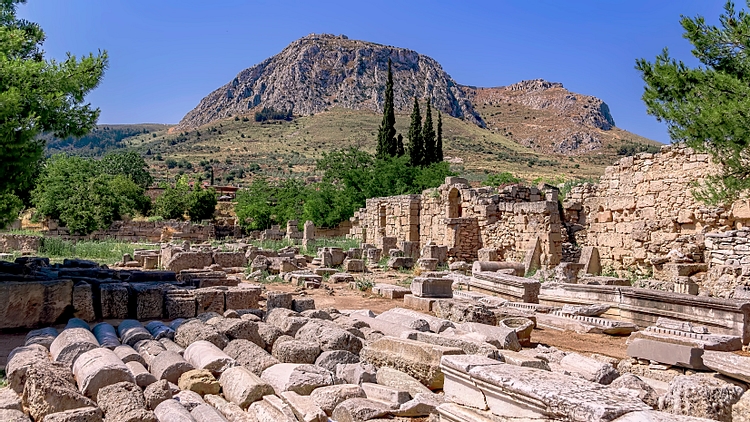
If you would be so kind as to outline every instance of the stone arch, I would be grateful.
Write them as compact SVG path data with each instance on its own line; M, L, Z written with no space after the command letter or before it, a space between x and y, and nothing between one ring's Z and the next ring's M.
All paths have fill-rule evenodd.
M462 218L462 205L461 207L462 200L460 192L457 188L452 188L449 192L448 197L448 201L447 218Z

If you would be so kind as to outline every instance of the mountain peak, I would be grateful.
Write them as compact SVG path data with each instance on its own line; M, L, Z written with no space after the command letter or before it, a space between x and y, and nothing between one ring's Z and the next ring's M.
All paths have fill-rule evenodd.
M430 100L436 109L451 116L463 119L484 127L484 121L474 109L463 87L455 82L434 59L408 49L382 45L370 42L350 39L344 35L310 34L293 42L276 55L240 72L233 80L203 98L198 106L187 114L177 126L181 129L190 129L233 116L249 114L263 106L280 110L292 110L295 115L308 115L321 112L333 107L341 107L358 110L382 111L388 59L393 62L394 104L397 111L410 112L414 96L423 101Z

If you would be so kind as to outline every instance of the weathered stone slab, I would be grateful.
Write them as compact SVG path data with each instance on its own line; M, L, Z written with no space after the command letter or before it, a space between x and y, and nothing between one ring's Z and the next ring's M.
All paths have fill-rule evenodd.
M281 394L283 400L291 409L299 421L306 422L327 422L328 419L325 412L308 396L303 396L294 392L288 391Z
M275 308L282 308L291 309L293 297L291 293L276 291L270 291L266 293L266 309L268 313Z
M708 422L709 419L680 415L676 415L660 411L651 410L647 411L638 411L629 413L615 420L615 422Z
M494 272L477 272L465 282L470 286L500 294L501 297L518 301L532 303L538 303L541 284L536 280Z
M439 278L415 277L411 283L410 287L412 294L418 297L437 298L453 298L452 287L453 279Z
M474 322L468 322L457 325L457 329L466 332L478 334L484 337L485 341L495 346L499 349L506 349L516 351L520 351L521 347L515 330L510 328L498 326L492 326Z
M55 339L50 346L50 352L52 359L58 362L63 362L71 367L77 358L82 354L88 351L100 347L94 335L88 329L82 328L71 328L62 331Z
M444 378L440 368L440 360L443 355L465 354L462 349L433 345L411 340L398 339L390 337L384 337L361 349L360 357L363 361L379 367L391 367L407 373L417 379L429 388L434 389L442 388Z
M315 389L320 387L332 385L334 383L333 374L329 371L314 365L286 363L282 363L272 366L263 371L260 378L272 386L276 394L280 394L284 391L294 391L302 395L308 395Z
M506 422L487 412L480 411L453 403L444 403L437 407L437 412L440 416L440 422Z
M386 416L390 413L390 408L385 404L364 398L352 398L346 400L338 405L332 414L332 418L339 422L349 422L364 421L378 418Z
M316 405L320 407L329 417L333 412L337 405L346 400L352 398L366 398L366 396L360 385L354 384L338 384L340 385L335 385L317 388L311 392L310 397Z
M191 318L196 316L196 304L194 295L192 291L181 289L167 291L164 295L164 302L165 318L169 319L184 318Z
M454 323L445 319L435 317L431 315L409 309L401 308L393 308L386 311L377 316L376 319L384 319L393 321L397 318L405 317L412 320L419 319L426 321L428 323L430 331L437 333L444 331L445 329L455 327Z
M497 325L497 319L493 311L489 309L484 305L471 300L453 299L438 299L433 306L433 310L438 317L458 323L469 322L473 322L491 325Z
M574 421L611 421L629 412L645 410L650 410L649 406L638 399L623 392L581 379L547 371L511 365L494 365L470 369L468 373L477 386L485 395L489 409L496 415L533 418L546 417Z
M219 383L210 371L202 369L195 369L183 373L178 380L177 386L183 391L191 391L197 393L202 397L206 394L218 394L222 388Z
M440 334L421 332L412 332L406 338L422 342L446 347L459 348L466 354L479 355L493 359L497 359L502 356L499 350L493 345L486 342L480 341L470 338L465 338L460 335L444 333Z
M215 312L222 315L226 309L225 306L225 299L224 290L219 287L210 287L208 288L203 288L195 289L193 292L196 302L196 311L199 316L201 313Z
M283 340L281 338L274 343L272 350L272 355L282 363L314 364L321 350L317 343L288 338Z
M748 383L750 383L750 357L739 355L734 353L713 351L705 351L702 357L704 365L710 369L732 378Z
M83 281L74 283L72 295L72 301L75 317L80 318L86 321L94 321L96 318L94 307L94 298L92 286L90 284Z
M175 342L182 347L187 347L191 344L200 340L205 340L215 345L220 349L225 347L229 340L224 334L220 333L216 327L202 322L198 319L193 319L185 322L177 327L175 331Z
M157 318L161 318L163 307L163 295L164 285L161 283L130 283L131 292L130 303L130 312L136 319L141 320Z
M102 422L102 413L100 409L96 407L82 407L84 408L73 409L48 415L44 418L44 422ZM0 420L12 422L31 421L21 412L23 418L16 419L10 418L0 413Z
M487 410L487 404L484 395L478 388L468 374L469 370L475 367L483 367L503 364L502 362L481 356L472 355L445 356L441 360L441 369L445 375L445 380L443 389L446 400L463 405L472 407L483 410Z
M404 296L404 306L408 308L420 311L429 312L433 310L433 306L437 299L433 298L424 298L416 296L412 294L408 294Z
M134 384L135 380L128 368L113 351L106 348L97 348L81 354L75 362L73 366L73 372L77 381L78 387L82 394L92 399L96 398L100 389L106 386L120 382L130 382Z
M386 404L390 407L394 409L411 399L411 397L408 391L401 390L383 385L372 383L362 383L361 386L365 393L368 399L378 401Z
M128 318L128 309L129 291L127 283L119 283L114 282L110 283L103 283L99 285L100 296L101 314L103 319L123 319Z
M175 384L171 384L166 380L158 380L144 389L144 399L148 409L153 410L162 402L166 400L171 400L173 397L172 386Z
M562 358L559 364L565 371L579 376L589 381L605 385L609 385L613 381L620 375L614 367L609 363L607 363L575 353L571 353Z
M630 339L627 351L629 356L641 359L646 359L670 365L693 369L703 370L707 369L703 363L702 357L704 350L693 345L687 344L673 343L643 338Z
M20 282L10 281L0 283L0 329L17 328L30 328L54 324L72 304L73 281L69 280L56 280L52 281L24 281Z
M259 376L265 369L280 362L261 347L251 341L239 339L231 341L224 350L226 354L235 359L238 364L248 369L253 373Z
M638 326L630 322L614 320L596 317L565 314L558 311L554 311L543 315L537 315L537 324L539 324L554 329L575 331L579 333L589 333L615 335L628 335L638 330Z
M732 421L732 406L739 401L744 392L744 388L713 377L697 375L689 376L677 376L670 382L668 391L661 401L660 408L667 412L680 415L693 416L722 421Z
M245 309L258 309L258 302L261 292L261 287L258 285L252 285L243 283L237 286L229 288L225 293L225 304L226 309L242 310Z
M402 299L405 295L411 293L410 289L404 287L391 284L380 283L375 285L372 289L373 293L384 297L390 299Z

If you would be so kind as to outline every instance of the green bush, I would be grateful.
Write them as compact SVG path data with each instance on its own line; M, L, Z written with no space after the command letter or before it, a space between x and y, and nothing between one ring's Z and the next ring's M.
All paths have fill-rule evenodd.
M156 199L154 209L154 214L166 219L174 219L183 220L187 214L192 222L213 218L217 201L215 189L210 188L205 190L197 181L193 189L190 188L187 176L182 176L177 181L174 187L168 186L163 194Z
M492 174L488 176L485 182L486 183L491 186L500 186L504 185L520 183L521 179L515 176L509 172L504 172L497 174Z
M365 205L366 198L420 193L424 190L440 186L447 176L453 175L447 163L442 162L423 167L408 166L408 157L377 159L362 151L352 148L348 150L336 151L324 156L317 164L318 170L325 172L322 182L307 185L295 178L273 183L258 177L245 189L238 192L235 210L241 226L247 230L261 230L276 224L283 225L289 220L295 219L301 221L312 220L317 227L333 227L353 216L354 212Z
M217 203L216 191L212 188L204 189L196 182L195 187L188 197L187 206L187 212L192 222L209 219L212 219L214 214Z
M150 207L150 199L144 195L144 189L133 181L128 174L119 174L111 169L109 173L103 171L104 165L93 159L62 155L55 155L46 162L32 195L32 202L36 207L38 213L58 220L72 232L85 235L97 230L107 229L114 220L121 219L124 215L146 214Z

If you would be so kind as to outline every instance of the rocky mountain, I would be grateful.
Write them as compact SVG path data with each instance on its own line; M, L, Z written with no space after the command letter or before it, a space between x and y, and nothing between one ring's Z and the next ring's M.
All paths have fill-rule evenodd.
M616 129L614 120L606 103L597 97L570 92L559 83L537 79L524 81L509 86L492 88L465 88L474 106L480 110L490 129L495 130L526 146L539 149L547 153L578 154L594 151L614 142L630 141L635 137L627 132Z
M269 107L278 111L291 109L295 115L304 116L322 112L336 106L358 110L382 111L387 72L387 63L389 58L393 61L394 103L397 111L409 113L415 96L421 100L430 99L434 107L447 114L484 127L484 121L474 109L463 87L455 82L435 60L411 50L350 39L344 36L312 34L293 42L278 54L250 68L243 70L231 81L203 98L197 107L185 115L176 130L192 129L225 118L250 114L263 107Z

